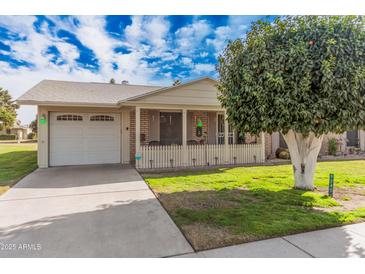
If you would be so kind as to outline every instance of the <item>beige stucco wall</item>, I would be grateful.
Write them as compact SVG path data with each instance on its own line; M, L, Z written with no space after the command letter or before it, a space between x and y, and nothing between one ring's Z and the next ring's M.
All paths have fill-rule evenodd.
M207 79L200 81L191 83L190 85L186 85L176 86L175 88L160 92L131 102L146 103L170 104L187 105L185 106L194 105L215 106L219 107L220 103L217 98L217 94L218 90L215 86L217 82Z
M37 122L38 124L38 148L37 152L38 160L38 167L41 168L47 168L49 164L49 140L48 135L49 113L49 109L46 107L42 106L38 106L38 117L42 117L43 114L47 121L47 123L43 124L39 124L39 118Z

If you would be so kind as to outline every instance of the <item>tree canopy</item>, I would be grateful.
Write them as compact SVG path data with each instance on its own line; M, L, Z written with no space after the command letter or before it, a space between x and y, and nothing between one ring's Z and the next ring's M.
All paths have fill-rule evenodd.
M305 136L311 133L319 135L331 132L339 133L350 129L365 128L365 31L364 16L289 16L276 19L273 23L259 21L253 24L251 29L244 38L229 42L223 53L219 56L217 68L219 75L218 88L220 92L219 98L223 106L227 111L228 119L233 126L241 132L253 133L282 131L285 135L290 129Z
M0 87L0 120L2 123L0 124L0 128L9 128L13 125L16 120L16 111L19 107L14 101L8 91Z

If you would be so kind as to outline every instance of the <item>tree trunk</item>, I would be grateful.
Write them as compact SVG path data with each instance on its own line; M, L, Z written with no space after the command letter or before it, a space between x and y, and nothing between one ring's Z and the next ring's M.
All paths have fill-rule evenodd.
M323 135L319 136L315 136L315 134L311 132L308 136L304 136L300 133L295 132L291 130L286 134L282 134L288 146L293 167L295 183L294 187L300 189L310 190L314 190L314 186L313 179L318 156L321 146L323 138Z

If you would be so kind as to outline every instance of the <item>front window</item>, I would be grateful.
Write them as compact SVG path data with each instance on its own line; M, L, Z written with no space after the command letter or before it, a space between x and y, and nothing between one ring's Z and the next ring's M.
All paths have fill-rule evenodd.
M182 143L182 113L176 112L160 112L160 144L163 145L170 145L174 144L181 145Z

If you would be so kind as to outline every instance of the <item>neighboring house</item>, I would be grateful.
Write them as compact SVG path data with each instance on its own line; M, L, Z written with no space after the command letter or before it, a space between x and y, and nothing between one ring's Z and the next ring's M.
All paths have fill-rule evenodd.
M28 125L20 125L17 120L17 123L13 124L15 125L9 129L4 129L0 130L0 135L7 134L14 134L18 140L23 140L28 138L28 134L32 131L31 130Z
M333 138L337 140L338 146L337 145L338 152L344 154L348 154L352 152L350 150L365 152L365 130L353 130L351 131L347 131L342 134L338 134L330 133L325 135L323 140L322 145L320 152L320 155L324 155L328 154L328 141ZM271 135L272 141L271 139L272 147L272 154L275 155L276 150L280 147L288 148L281 134L276 132Z
M265 158L265 138L270 142L270 136L253 137L248 135L241 139L225 121L225 113L217 98L216 81L210 78L204 78L175 86L165 87L123 84L91 83L44 80L32 88L17 100L20 105L38 105L38 167L112 163L135 164L137 168L159 168L264 162ZM271 143L266 149L271 153Z

